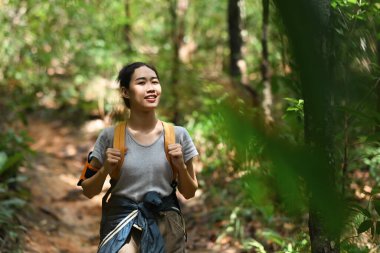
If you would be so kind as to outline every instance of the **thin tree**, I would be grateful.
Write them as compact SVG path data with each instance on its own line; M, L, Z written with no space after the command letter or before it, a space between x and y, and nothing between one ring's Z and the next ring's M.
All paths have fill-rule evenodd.
M229 71L233 82L239 91L242 87L250 96L253 104L256 108L259 104L258 93L254 88L250 86L248 81L247 74L246 64L242 55L242 51L243 41L241 33L241 16L239 4L240 0L228 0L228 24L229 46L230 52Z
M178 88L181 66L180 55L180 50L183 43L185 32L185 15L187 11L188 7L188 0L171 0L169 8L171 19L172 26L171 28L172 50L171 80L172 90L174 97L178 98L179 95ZM174 112L172 121L174 124L178 124L180 119L179 105L178 102L180 100L174 98L172 111Z
M377 65L378 73L380 73L380 19L379 17L375 17L377 18L377 23L378 23L376 28L377 32L376 42L377 48L376 46L377 52ZM380 116L380 79L379 79L376 84L377 103L377 111ZM376 128L375 128L377 132L380 132L380 118L378 118L376 124L377 122Z
M124 9L127 20L125 24L124 25L124 39L126 43L126 53L128 54L132 52L132 46L131 31L132 27L131 26L131 21L130 4L130 0L125 0L124 5Z
M269 0L262 0L263 13L262 14L263 17L262 22L262 37L261 41L262 47L262 54L261 71L262 79L264 87L263 92L263 98L262 105L264 112L265 121L267 125L271 125L274 120L273 120L271 108L273 103L273 100L271 88L270 66L269 61L268 42L268 38L269 16Z

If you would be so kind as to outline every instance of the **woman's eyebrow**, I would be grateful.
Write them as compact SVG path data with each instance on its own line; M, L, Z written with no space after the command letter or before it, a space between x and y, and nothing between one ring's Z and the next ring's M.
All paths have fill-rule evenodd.
M136 78L135 81L142 80L147 80L147 78L145 77L138 77L140 78ZM159 78L155 76L153 77L151 77L150 80L157 79Z

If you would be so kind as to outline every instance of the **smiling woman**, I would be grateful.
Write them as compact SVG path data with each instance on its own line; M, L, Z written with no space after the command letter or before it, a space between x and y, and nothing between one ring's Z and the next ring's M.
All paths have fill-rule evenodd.
M131 108L131 99L134 104L134 109L141 109L145 107L150 108L155 108L158 106L159 100L161 93L161 87L156 69L152 66L142 63L138 62L130 65L122 69L120 72L118 79L120 83L122 96L126 102L127 107ZM132 76L130 72L130 68L135 69ZM147 107L148 103L150 105ZM142 102L149 102L145 103Z
M111 175L111 188L103 198L102 209L102 218L100 230L100 243L98 252L150 252L154 253L167 252L185 252L186 233L183 219L176 195L176 188L187 199L193 197L198 185L192 161L198 154L191 138L185 128L164 123L157 118L155 110L159 104L162 90L157 71L153 66L140 62L136 62L122 68L118 76L121 94L126 105L130 110L129 124L124 124L104 129L99 136L91 153L78 184L82 186L84 195L90 198L100 193L107 175ZM123 148L117 148L113 144L120 129L124 133L122 138Z

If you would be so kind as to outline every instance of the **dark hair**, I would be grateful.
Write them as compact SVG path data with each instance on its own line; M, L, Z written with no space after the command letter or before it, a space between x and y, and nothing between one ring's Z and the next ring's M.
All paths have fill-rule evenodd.
M129 89L130 82L133 74L135 70L136 69L140 67L145 66L149 68L154 71L157 76L158 80L159 78L156 68L154 66L141 62L134 62L123 67L119 72L117 79L120 85L120 89L122 87L126 87L124 88ZM129 109L130 107L129 99L123 97L125 104Z

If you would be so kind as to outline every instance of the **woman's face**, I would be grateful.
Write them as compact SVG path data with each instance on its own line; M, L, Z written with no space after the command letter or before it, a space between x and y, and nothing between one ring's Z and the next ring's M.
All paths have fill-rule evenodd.
M123 96L129 99L131 109L137 109L148 110L155 109L158 105L160 100L161 90L161 86L157 76L155 72L151 69L145 66L142 66L136 69L135 69L130 82L129 89L122 90Z

